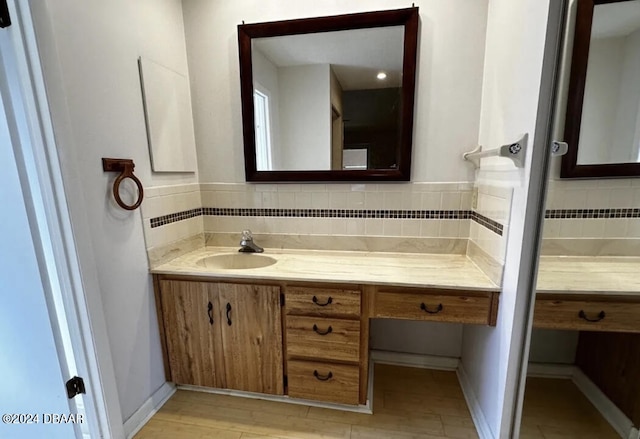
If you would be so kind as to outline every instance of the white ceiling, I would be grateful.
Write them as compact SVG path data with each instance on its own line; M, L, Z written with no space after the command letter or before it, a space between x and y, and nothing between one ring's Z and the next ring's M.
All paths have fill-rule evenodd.
M254 39L252 41L252 50L259 50L275 65L279 67L314 64L330 64L344 90L383 88L401 86L404 34L403 26L389 27L318 33ZM379 71L387 72L387 79L382 82L375 77Z
M635 30L640 29L640 0L626 1L616 3L596 5L594 11L594 15L592 27L592 39L597 39L626 36L634 32Z

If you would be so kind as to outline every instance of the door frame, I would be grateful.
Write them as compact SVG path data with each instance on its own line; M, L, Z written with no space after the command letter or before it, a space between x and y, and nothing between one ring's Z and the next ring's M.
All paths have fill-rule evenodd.
M79 259L79 250L86 245L77 235L78 224L72 222L62 177L59 154L52 122L30 3L17 0L7 0L12 24L0 32L5 33L0 56L8 74L0 83L9 104L5 104L13 140L13 147L34 242L34 246L43 278L43 286L63 376L70 378L72 373L84 378L87 393L83 396L84 409L88 424L90 437L121 438L125 436L110 349L97 279L95 275L95 260Z
M537 279L542 240L546 198L551 162L551 146L554 134L560 80L560 71L563 41L565 37L565 20L570 0L549 0L548 15L541 80L531 161L531 169L524 223L525 234L523 238L521 258L518 277L518 301L515 312L515 320L511 342L513 354L509 361L508 374L508 400L504 407L500 437L519 437L523 410L535 301Z

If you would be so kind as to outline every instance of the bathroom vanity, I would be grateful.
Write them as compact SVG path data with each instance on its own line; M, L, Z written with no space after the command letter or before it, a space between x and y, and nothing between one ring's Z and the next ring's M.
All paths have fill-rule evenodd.
M269 256L250 254L237 255L236 249L206 247L178 258L153 270L159 321L161 328L167 379L178 384L287 396L292 398L350 405L365 405L368 398L369 362L369 320L374 317L486 325L496 325L499 289L464 255L381 254L360 252L269 251ZM265 263L271 264L261 267L243 269Z

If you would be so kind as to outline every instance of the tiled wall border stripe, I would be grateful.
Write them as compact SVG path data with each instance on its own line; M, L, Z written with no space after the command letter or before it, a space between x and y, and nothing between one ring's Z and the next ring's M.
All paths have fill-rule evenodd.
M289 209L267 208L213 208L203 207L157 217L150 220L151 228L154 228L195 217L203 215L214 216L237 216L246 217L255 216L278 217L341 218L365 218L388 219L430 219L463 220L470 219L500 235L503 233L503 225L474 211L464 210L366 210L344 209Z
M470 211L470 219L501 236L503 235L503 225L485 216L474 211Z
M563 209L547 210L545 213L545 218L552 219L596 219L619 218L640 218L640 209L636 208L611 208L609 209Z
M202 215L202 208L194 208L194 209L161 216L150 219L151 228L155 228L161 226L188 219L200 216Z
M500 235L503 233L503 225L474 211L456 210L363 210L341 209L288 209L266 208L197 208L150 219L152 228L203 215L218 216L260 216L283 217L316 217L339 218L367 218L422 219L470 219ZM545 219L591 219L640 218L640 208L616 208L612 209L554 209L545 211Z
M279 217L302 217L325 218L373 218L386 219L390 218L397 219L470 219L470 211L458 210L369 210L343 209L291 209L269 208L203 208L203 214L213 216L256 216Z

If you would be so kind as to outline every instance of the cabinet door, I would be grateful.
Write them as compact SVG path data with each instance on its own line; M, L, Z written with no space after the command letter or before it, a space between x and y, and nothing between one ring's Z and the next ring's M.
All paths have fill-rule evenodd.
M163 319L164 323L168 358L172 380L176 383L221 388L226 387L222 354L221 321L222 316L214 284L199 282L175 281L161 281L160 285Z
M221 323L224 352L224 363L227 388L246 391L282 395L284 391L283 375L282 332L280 301L280 288L273 286L217 283L220 307L223 314Z

